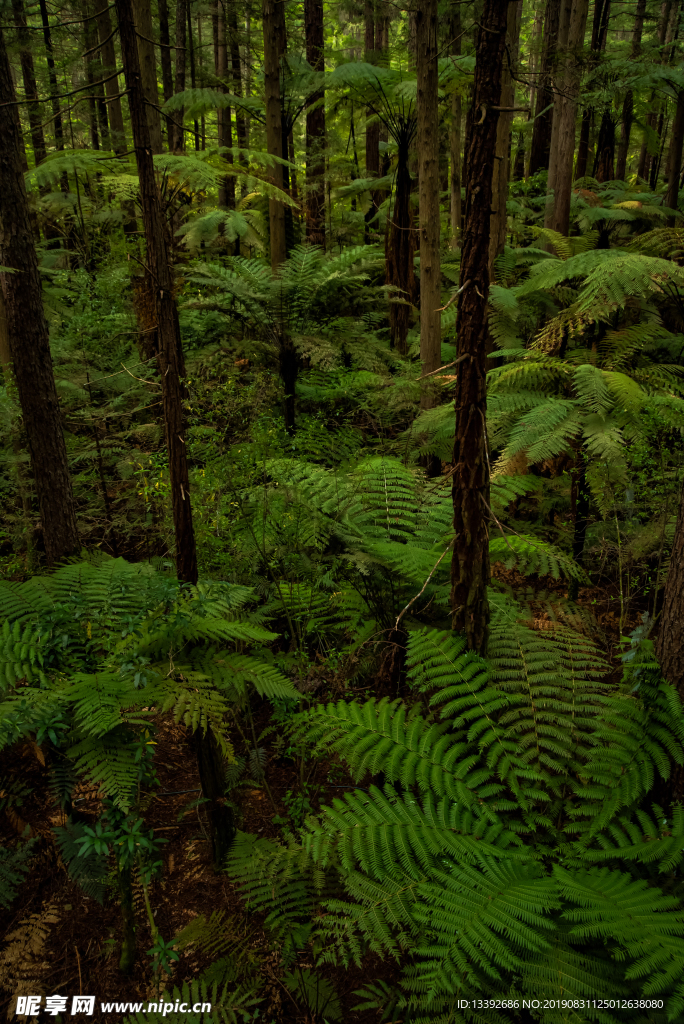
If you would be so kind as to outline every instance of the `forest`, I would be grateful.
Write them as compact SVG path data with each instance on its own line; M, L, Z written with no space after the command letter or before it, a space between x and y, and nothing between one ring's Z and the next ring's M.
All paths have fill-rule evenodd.
M667 1024L684 1018L684 3L672 0L272 0L0 0L0 1014L8 1019L245 1024Z

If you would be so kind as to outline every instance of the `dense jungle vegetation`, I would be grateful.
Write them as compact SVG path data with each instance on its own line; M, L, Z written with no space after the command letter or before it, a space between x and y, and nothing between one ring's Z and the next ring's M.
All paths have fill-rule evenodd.
M0 0L0 1011L10 1019L71 1020L72 996L95 996L92 1020L435 1024L660 1024L684 1020L684 211L684 5L668 0L224 0Z

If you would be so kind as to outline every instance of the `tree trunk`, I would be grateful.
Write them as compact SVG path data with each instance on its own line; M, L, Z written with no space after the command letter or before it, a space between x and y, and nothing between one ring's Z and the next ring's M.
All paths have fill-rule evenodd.
M191 0L186 0L185 8L186 12L187 38L187 48L189 57L190 77L190 85L193 90L196 88L196 71L194 42L191 7ZM200 150L200 143L199 126L197 120L193 120L193 132L196 152Z
M118 78L110 78L105 84L110 130L110 140L112 149L117 156L125 155L127 148L121 102L119 95ZM117 61L113 37L109 5L108 0L95 0L95 6L98 14L97 21L103 75L106 79L117 70Z
M610 13L610 6L611 0L595 0L590 53L587 63L590 70L597 66L600 59L600 53L605 50ZM594 121L594 112L592 107L586 107L583 114L578 151L575 178L579 179L586 176L588 163L590 130ZM613 130L613 150L614 148L614 128Z
M684 487L681 494L668 575L665 587L658 636L655 643L655 649L665 679L678 690L680 696L684 701Z
M158 367L162 384L162 394L171 485L176 547L176 566L178 578L184 582L197 583L197 562L189 487L188 468L185 439L184 386L182 382L185 372L172 270L169 257L170 243L154 169L136 39L131 0L115 0L135 151L146 245L146 261L152 281L156 314Z
M613 118L611 107L607 105L604 111L598 137L597 148L592 175L600 182L607 182L615 179L615 168L614 164L615 150L615 122Z
M325 195L324 188L326 123L325 119L324 92L320 89L312 93L307 100L306 125L306 238L313 244L325 247ZM313 70L319 73L324 73L324 29L322 0L305 0L306 58Z
M665 0L662 4L658 24L657 35L660 52L653 63L662 64L664 57L664 49L668 33L668 28L673 5L672 0ZM645 180L649 174L651 155L648 150L648 133L644 132L640 153L637 173L637 177ZM648 128L653 129L656 123L657 111L654 107L656 93L652 90L647 106L648 112L646 122Z
M56 150L64 150L63 131L60 106L58 96L59 92L55 68L54 57L48 14L45 0L39 0L40 9L48 70L48 76L50 85L53 116L53 131Z
M495 158L493 170L493 195L489 246L490 278L493 278L494 259L504 251L506 237L508 188L510 173L511 132L514 113L502 111L498 120ZM515 93L515 83L513 77L518 63L519 45L522 11L522 0L518 0L509 4L507 25L506 54L502 71L500 105L504 108L514 107Z
M450 248L457 249L462 226L461 165L462 158L461 151L461 134L462 104L460 92L455 91L452 95L451 105L450 148L450 223L451 229ZM462 51L461 34L462 36L460 4L453 8L451 25L452 51L453 56L460 56Z
M455 534L451 571L451 600L453 629L466 633L469 648L480 653L485 653L488 636L489 612L487 591L490 575L487 522L489 498L486 440L486 355L490 217L492 202L493 167L496 145L499 103L506 40L508 0L484 0L479 22L469 136L467 142L465 218L459 285L457 351L459 362L456 385L455 408L456 418L453 460L454 470L452 490Z
M421 374L430 373L441 365L441 321L439 309L441 305L440 247L439 128L438 92L438 0L423 0L416 8L418 152L419 170L420 305L420 344ZM421 409L431 408L435 405L434 390L427 385L421 393Z
M225 775L221 753L213 734L209 728L204 734L199 728L193 737L193 747L196 755L203 798L207 800L206 806L209 819L214 869L218 871L223 867L226 856L233 842L236 832L232 808L227 804L225 796Z
M380 177L380 124L372 107L366 109L365 156L365 178ZM364 8L365 28L365 62L372 64L377 63L378 42L376 38L376 29L380 29L375 14L375 5L374 0L365 0ZM365 240L368 245L370 241L370 223L376 219L379 205L380 195L377 189L371 192L371 202L368 210L365 215Z
M187 38L186 31L187 14L186 9L186 0L177 0L176 11L176 24L175 79L174 94L184 92L186 87L186 73L187 53L186 42ZM184 115L184 108L178 108L172 117L176 124L172 126L172 140L169 145L170 150L176 153L182 153L185 148L185 134L183 129Z
M165 103L173 96L173 82L170 37L168 0L159 0L158 4L159 20L159 34L163 93ZM168 116L166 119L167 141L169 152L172 152L173 130L171 120Z
M43 310L41 284L31 228L28 200L21 168L21 136L11 72L3 36L0 29L0 218L0 265L14 269L17 273L2 272L1 279L14 372L28 443L44 535L47 561L51 565L80 550L73 495L61 417L51 358L48 326Z
M228 54L224 5L221 0L217 0L217 17L215 22L216 32L215 48L216 56L216 76L220 81L222 91L228 92L227 82L228 68ZM219 148L232 149L232 122L230 106L217 110L218 132L218 142ZM220 180L218 200L220 207L235 209L235 179L233 175L227 175ZM225 153L224 158L227 162L232 163L232 155Z
M626 180L626 169L633 116L633 93L631 89L626 92L623 102L621 132L616 169L616 179L621 180ZM638 0L635 16L630 56L632 60L636 60L640 54L644 20L646 11L646 0Z
M283 4L272 0L263 0L264 76L266 107L266 133L268 154L283 159L283 132L280 87L280 64L286 45L284 11ZM276 199L269 199L270 253L272 270L274 275L286 257L285 214L284 205ZM270 182L282 190L283 184L282 164L276 163L269 168Z
M103 86L95 84L102 81L103 76L101 62L99 55L97 25L95 20L91 16L91 6L87 2L84 6L84 38L86 50L89 51L86 60L86 72L89 84L93 86L90 97L91 138L94 149L98 149L101 141L102 148L107 151L110 149L108 122L104 97Z
M678 210L679 194L679 185L682 161L682 152L684 140L684 90L680 90L677 95L676 110L671 134L667 168L668 186L664 204L672 210ZM668 221L668 225L674 227L676 218L672 217Z
M533 174L540 169L549 167L552 126L556 98L552 89L558 39L558 32L561 0L547 0L544 19L543 48L540 73L536 90L536 106L534 110L534 123L530 155L529 174Z
M588 107L583 110L577 150L577 157L574 176L575 180L580 180L586 176L588 163L590 135L594 116L594 111L592 107Z
M545 227L555 230L566 236L569 230L570 207L575 136L575 117L581 77L580 65L577 56L583 41L588 11L588 0L562 0L559 28L559 48L563 62L557 79L558 91L553 125L548 183L549 198L545 213Z
M386 249L387 284L401 289L403 302L390 304L390 331L391 343L401 355L407 354L406 344L411 312L410 302L415 291L413 231L413 221L411 207L411 178L409 170L409 151L414 132L407 128L401 132L397 141L397 164L395 178L395 195Z
M42 123L41 108L37 102L31 102L39 99L32 54L30 48L30 37L23 5L23 0L12 0L12 5L15 24L17 28L18 41L21 48L20 55L24 92L28 102L27 108L35 165L37 166L47 155L46 147Z
M131 973L135 964L136 950L135 925L135 911L132 884L132 875L131 864L127 860L126 864L118 864L117 875L122 923L122 942L119 966L119 970L126 975Z
M159 102L153 23L150 0L134 0L133 4L137 39L137 43L145 104L145 109L150 138L151 152L159 155L162 151L161 120L158 106Z

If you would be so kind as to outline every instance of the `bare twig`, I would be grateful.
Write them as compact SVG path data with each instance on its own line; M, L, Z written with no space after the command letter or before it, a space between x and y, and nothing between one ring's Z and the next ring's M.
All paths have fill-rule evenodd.
M455 538L452 538L449 544L433 567L431 571L418 594L413 597L397 617L394 628L396 630L398 629L399 623L403 616L421 595L422 595L431 579L438 567L446 555L453 545Z
M469 278L454 294L444 307L434 310L437 312L441 312L446 310L456 299L471 283Z

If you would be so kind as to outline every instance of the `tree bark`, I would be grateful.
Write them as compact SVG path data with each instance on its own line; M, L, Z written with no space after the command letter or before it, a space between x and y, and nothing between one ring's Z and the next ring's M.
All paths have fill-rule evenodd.
M615 173L618 180L625 180L627 161L633 118L633 92L630 88L626 94L623 101L621 130L617 161ZM640 54L644 20L646 11L646 0L638 0L635 17L630 55L631 59L636 60Z
M540 169L549 167L551 138L555 101L554 93L552 88L558 41L558 32L561 0L547 0L544 19L543 44L540 73L536 89L536 105L534 111L535 116L530 154L529 174L533 174Z
M654 646L665 679L678 690L680 696L684 701L684 487L681 494L668 575L665 587L658 636Z
M112 149L117 156L125 155L127 148L121 101L119 95L119 89L118 78L111 78L105 83L110 129L110 137ZM103 73L105 79L117 70L117 62L108 0L95 0L95 4L98 15L97 22Z
M222 0L217 0L216 37L215 43L216 61L216 76L220 81L222 91L228 92L227 82L228 68L228 55L225 12ZM218 132L218 143L220 148L232 149L232 120L230 106L217 110ZM219 207L235 209L235 179L233 175L227 175L220 180L218 197ZM228 163L233 163L231 154L224 154L224 158Z
M411 302L415 292L413 219L411 207L411 178L409 168L409 153L414 134L414 128L409 122L397 134L397 162L394 186L395 194L389 231L387 236L386 257L387 283L401 290L403 302L390 304L390 330L391 344L402 354L406 354L406 345L411 313Z
M380 177L380 124L371 106L366 111L365 156L365 178ZM377 63L377 52L379 48L376 38L376 30L380 28L375 13L375 0L365 0L364 8L365 28L365 62L372 64ZM368 210L365 215L365 240L368 245L370 241L370 224L377 216L380 196L378 190L373 190L371 194L371 202Z
M450 248L457 249L462 226L461 163L462 159L461 148L461 135L462 103L460 91L453 91L451 103L450 150L450 223L451 229ZM461 12L460 5L456 5L453 9L451 25L452 51L453 56L460 56L462 51L462 43Z
M684 140L684 90L679 90L677 96L677 102L670 140L667 169L668 181L668 187L664 205L673 210L678 210L679 194L679 186L682 162L682 152ZM675 217L670 217L667 224L673 227L675 223Z
M226 856L233 842L236 832L232 809L225 799L225 775L221 753L212 732L208 729L204 734L199 728L193 737L193 746L197 760L199 774L203 797L208 801L206 805L209 819L214 869L218 871L223 867Z
M158 0L160 53L162 74L162 86L165 104L173 95L173 80L170 39L169 20L168 0ZM172 152L173 128L171 117L166 117L167 143L170 152Z
M0 274L15 379L27 437L44 535L47 561L51 565L80 550L73 495L61 417L51 358L48 326L43 310L41 284L32 234L28 202L21 166L21 136L11 72L2 31L0 30L0 218L0 264L17 272Z
M33 58L30 47L30 37L23 5L23 0L12 0L12 6L20 50L20 58L24 91L27 100L38 100L38 93ZM46 157L47 153L41 115L41 106L35 102L28 102L27 108L35 165L37 166Z
M607 182L615 179L615 168L614 164L615 152L615 124L611 108L608 104L604 110L600 127L595 160L592 175L600 182Z
M48 13L45 0L39 0L40 9L48 70L48 75L51 92L51 101L53 113L53 132L56 150L64 150L63 128L60 105L58 97L59 92L55 68L54 55Z
M545 226L568 236L575 134L575 119L581 76L578 54L582 46L588 11L588 0L562 0L559 28L559 52L562 58L562 64L557 79L558 89L552 134L548 184L549 197L545 213Z
M175 59L175 84L174 93L184 92L186 87L186 65L187 59L186 38L186 23L187 19L186 6L186 0L177 0L176 13L176 33L175 40L176 44ZM185 148L185 134L183 129L184 115L183 107L174 111L173 120L177 123L172 126L172 142L170 141L169 148L175 153L182 153Z
M657 35L660 51L659 55L655 60L656 65L663 63L668 30L673 4L672 0L663 0L658 24ZM637 173L637 177L645 180L649 174L651 159L651 155L648 150L648 142L647 133L645 131L641 146ZM656 123L657 115L657 110L654 105L656 93L652 90L648 104L648 112L646 121L647 127L653 129Z
M140 196L146 244L146 261L151 280L155 306L158 367L162 384L162 394L171 485L176 547L176 568L178 578L184 582L197 583L197 562L189 487L188 467L185 441L184 386L182 382L185 372L172 269L170 265L170 240L162 209L161 198L155 175L138 54L132 4L131 0L116 0L116 6L139 182Z
M499 104L506 39L508 0L484 0L479 22L469 135L467 141L465 226L461 258L457 346L458 367L455 402L456 423L453 459L454 469L452 490L455 535L451 569L452 628L465 633L469 648L480 653L485 653L488 638L489 612L487 592L490 576L487 521L489 498L489 485L486 444L486 363L487 305L489 286L489 242L494 160L499 112L495 109Z
M223 0L227 7L226 16L228 29L232 76L233 94L237 97L242 97L242 65L240 53L236 7L235 0ZM247 148L246 138L245 115L236 108L235 117L237 144L241 149ZM246 162L243 157L240 162Z
M418 150L419 172L420 311L420 343L421 375L431 373L441 365L441 321L439 309L441 305L440 248L438 67L438 0L422 0L416 9ZM433 408L435 401L434 390L428 386L423 389L421 396L421 409Z
M497 128L497 136L495 158L493 170L493 194L489 249L490 271L490 278L493 278L494 259L504 251L506 237L508 188L510 173L511 132L513 120L513 112L500 112ZM502 70L500 107L514 107L515 93L515 83L513 77L517 68L522 11L522 0L509 3L508 14L505 58Z
M272 0L263 0L264 76L266 107L266 133L268 154L283 159L283 132L280 87L280 70L281 60L286 45L284 13L283 4ZM269 199L270 251L272 272L276 273L280 265L286 258L285 213L283 204L275 199ZM282 164L276 163L268 170L271 183L282 189L283 185Z
M153 24L150 0L134 0L133 4L137 38L137 43L145 104L145 111L149 130L152 154L160 154L162 150L161 119L158 107L159 101Z
M306 238L313 244L325 247L325 194L324 189L326 125L324 99L324 91L320 89L313 92L307 99L306 126ZM322 0L305 0L306 58L313 70L319 73L324 73L324 29Z

